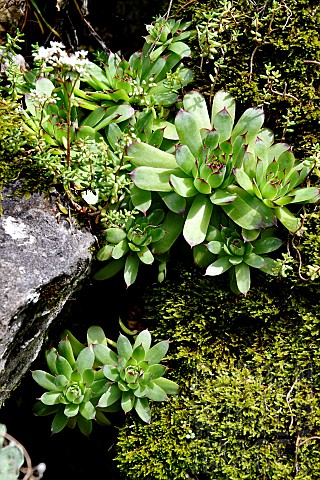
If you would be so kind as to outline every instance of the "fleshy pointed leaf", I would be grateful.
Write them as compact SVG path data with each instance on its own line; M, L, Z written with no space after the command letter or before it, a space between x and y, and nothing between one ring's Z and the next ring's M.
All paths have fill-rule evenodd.
M137 277L139 266L139 259L137 255L135 254L131 254L127 256L125 264L124 272L124 276L125 282L127 286L128 287L134 283Z
M139 188L143 190L162 192L169 192L173 190L169 182L171 174L179 175L181 171L177 169L156 168L144 166L142 166L134 169L131 173L131 178L134 184Z
M127 155L132 164L136 166L136 167L143 166L166 169L173 169L177 167L176 161L174 155L163 151L157 148L141 142L137 143L133 143L128 147L127 151Z
M150 382L147 386L146 392L146 396L150 399L154 401L163 401L167 400L167 395L165 391L159 386L156 384L152 382Z
M117 341L117 345L118 355L128 360L131 358L133 350L132 346L128 338L120 333L120 334Z
M96 358L100 362L104 365L107 364L112 365L116 365L117 363L117 357L116 353L111 350L108 346L98 344L93 346L94 353Z
M164 340L155 345L149 349L146 353L145 357L145 361L149 363L149 365L151 365L158 364L165 356L168 350L169 346L169 342L168 340Z
M135 397L132 391L130 390L122 393L121 402L121 407L124 412L127 413L132 410L132 409L134 405L134 397Z
M254 253L260 255L260 254L264 254L272 252L276 250L281 246L283 242L279 239L275 237L269 237L261 239L260 239L254 242L253 247L254 245Z
M151 336L150 332L146 329L142 331L141 331L136 338L134 343L133 348L134 349L141 345L144 349L146 353L149 349L151 345Z
M178 177L174 175L170 175L170 177L169 181L171 186L178 195L182 197L190 197L194 196L198 194L198 191L196 187L195 189L194 183L194 179L192 178L184 178Z
M205 240L208 227L213 207L213 205L210 201L209 198L202 195L198 195L194 200L188 213L183 230L183 235L188 244L192 247L201 243Z
M90 369L93 367L94 361L94 355L92 346L90 346L82 350L77 358L76 362L74 366L74 370L77 370L81 375L86 369Z
M118 273L123 269L126 260L125 257L120 258L122 259L114 260L110 261L107 265L94 274L93 278L95 279L93 280L106 280L112 277Z
M102 328L98 326L93 325L95 326L90 326L87 331L87 342L89 346L92 344L98 344L96 343L102 344L106 341L106 337L104 332Z
M178 135L181 143L187 145L193 156L197 158L199 154L203 147L202 140L199 128L196 117L191 113L181 109L178 113L175 120L175 124Z
M151 419L151 412L148 401L146 398L136 398L135 402L134 407L138 415L144 422L149 423L150 423Z
M199 129L204 128L211 129L211 124L209 115L205 99L198 91L193 91L186 94L183 99L183 105L185 110L191 113L195 119Z
M162 388L168 395L177 394L179 390L179 385L173 381L169 379L161 377L161 378L154 379L153 382L155 384Z
M225 272L230 269L232 265L231 264L226 256L221 257L217 259L217 260L207 267L205 275L212 276L217 276L224 273Z
M99 401L98 406L99 408L103 408L108 407L116 402L122 396L122 392L121 391L116 384L114 384L109 386L108 390L102 395Z
M237 286L240 292L244 294L245 294L249 291L250 287L250 268L247 264L243 263L234 267L235 271L235 275Z
M58 433L63 430L63 428L67 425L69 418L65 416L64 411L64 407L63 407L59 409L54 418L51 426L51 430L53 434Z
M235 223L248 230L253 230L270 227L275 225L275 217L273 211L257 198L252 196L241 188L231 184L227 189L230 194L235 194L236 196L235 200L231 203L227 205L221 205L224 211Z
M35 381L41 386L47 390L52 391L59 391L59 390L55 383L55 377L52 375L44 371L40 370L36 370L32 372L32 376Z

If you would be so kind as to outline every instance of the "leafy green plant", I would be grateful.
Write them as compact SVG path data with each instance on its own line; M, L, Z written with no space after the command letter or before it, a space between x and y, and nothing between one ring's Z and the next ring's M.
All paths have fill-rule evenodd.
M207 269L208 275L216 275L230 269L232 275L236 272L237 281L232 280L233 290L246 293L250 285L249 264L268 273L276 274L276 264L269 258L267 262L273 268L266 268L266 259L254 256L271 252L280 247L281 241L272 237L274 230L265 230L276 226L278 219L292 234L301 227L301 221L287 206L297 204L314 203L320 199L319 188L310 186L298 188L312 169L313 161L295 162L291 147L284 143L273 144L274 138L271 131L263 127L264 115L262 108L248 108L235 124L235 101L231 95L222 91L215 93L210 114L204 98L200 93L193 91L183 97L183 107L176 116L175 125L180 140L173 154L140 142L135 142L127 147L127 157L136 167L131 174L132 181L140 191L157 192L171 212L183 215L183 236L192 248L199 246L198 258L214 224L216 229L221 230L216 220L223 212L230 220L231 227L221 237L221 232L212 240L220 243L208 244L209 251L219 256L214 267ZM270 237L261 250L257 239L262 229L264 238ZM241 246L235 257L230 250L230 245L240 242ZM255 254L252 242L257 241Z
M91 326L87 332L87 347L76 339L69 330L65 331L57 349L53 347L46 352L46 360L51 374L39 369L32 372L33 379L41 386L47 390L40 398L34 407L35 415L44 415L55 414L51 427L52 433L59 433L66 425L73 429L77 424L81 432L88 436L92 430L92 420L96 420L100 425L111 425L103 412L113 412L121 409L127 412L134 408L142 420L150 423L151 415L148 399L159 401L166 400L168 394L178 393L178 385L170 380L163 378L166 368L158 364L168 351L169 341L163 341L151 347L151 335L146 329L136 336L134 345L132 347L128 338L120 334L117 343L107 338L102 328L98 326ZM109 345L116 348L117 352L113 352Z
M137 276L140 262L149 265L154 262L154 257L149 247L152 242L158 241L164 236L165 232L161 227L161 223L165 215L164 209L156 209L147 216L137 216L126 220L124 228L114 227L105 229L105 236L107 244L98 251L97 258L102 261L112 259L109 263L95 274L94 278L97 280L103 280L109 278L119 271L124 267L124 278L127 286L133 284Z
M176 383L163 377L167 368L159 363L167 353L169 345L169 341L162 341L151 347L151 336L148 330L144 330L137 335L133 346L125 335L120 334L117 343L117 354L106 346L96 345L94 349L96 357L104 364L103 373L109 381L109 385L107 391L101 396L98 406L104 408L112 406L117 402L120 402L121 409L126 413L134 409L142 420L149 424L151 420L151 411L149 405L148 399L159 402L167 400L167 395L178 393L179 388Z
M32 372L33 379L41 386L47 390L35 405L34 410L35 414L40 416L55 413L51 427L52 433L58 433L66 426L73 428L78 425L82 433L89 435L92 429L92 420L95 419L103 424L108 423L102 413L96 411L97 400L102 391L106 386L106 382L93 370L95 358L91 343L87 348L75 339L68 331L66 337L59 342L58 349L52 347L46 353L46 360L51 374L39 369ZM88 331L88 341L89 337L90 331Z
M191 246L200 244L205 238L214 205L221 206L224 211L236 224L248 230L256 230L270 227L276 224L276 217L292 232L296 231L301 222L284 206L293 203L316 202L320 197L318 188L307 187L302 189L296 189L313 167L311 162L295 165L293 153L287 144L273 144L273 135L271 131L262 127L264 120L263 109L251 108L246 110L234 126L235 101L227 92L219 91L214 98L210 116L203 96L196 92L188 93L183 100L183 109L176 115L175 123L180 143L176 149L175 155L166 154L166 165L163 160L163 152L142 143L132 145L128 147L128 157L137 167L132 173L132 179L136 186L146 190L168 192L175 192L177 196L192 200L184 225L184 237Z
M159 107L167 107L175 103L178 98L178 91L192 80L192 72L181 64L182 59L191 55L191 51L184 40L190 36L191 32L187 30L189 24L181 21L160 17L151 25L147 26L149 35L145 37L145 43L141 51L135 52L127 61L120 54L111 52L108 54L98 53L97 57L101 64L101 67L91 62L88 69L87 74L81 79L93 89L84 91L77 88L76 92L79 105L90 110L96 110L97 102L101 102L101 107L97 112L103 113L102 107L123 103L133 105L139 109L151 109L155 114Z
M237 294L241 293L245 294L249 291L251 282L250 273L250 268L255 268L272 275L277 275L279 271L278 263L273 259L266 255L276 250L282 245L282 241L278 238L274 236L275 229L266 229L261 231L255 231L253 236L247 235L248 231L241 229L229 219L222 215L219 219L219 228L212 225L209 226L205 244L198 247L194 247L194 255L195 263L202 267L206 267L205 274L209 276L217 276L229 270L230 285L233 292ZM203 246L212 254L212 259L204 251Z

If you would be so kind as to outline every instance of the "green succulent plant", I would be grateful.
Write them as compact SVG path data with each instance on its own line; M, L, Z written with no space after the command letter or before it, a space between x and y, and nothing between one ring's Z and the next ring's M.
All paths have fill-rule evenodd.
M123 228L115 227L107 228L105 232L106 245L99 250L97 254L98 261L111 260L108 264L97 272L93 277L97 280L104 280L111 277L124 268L124 278L128 287L136 280L140 262L144 264L149 265L154 262L154 256L150 249L151 242L157 242L166 234L161 225L166 212L162 209L157 209L146 216L142 215L127 219Z
M186 209L183 236L192 247L201 244L205 239L213 210L220 206L227 216L239 226L248 230L258 230L275 226L277 219L293 233L301 223L284 205L291 203L315 202L320 198L319 189L315 187L296 188L305 178L311 167L311 162L295 165L293 154L287 144L273 144L273 135L270 130L263 128L264 114L262 108L248 108L234 126L235 100L227 93L219 90L214 97L210 115L204 97L196 91L184 95L183 107L176 116L175 125L179 138L179 142L174 155L160 150L142 142L131 144L127 150L128 159L136 167L130 175L134 183L139 189L159 192L164 197L170 193L174 199L168 207L173 211L183 213Z
M58 348L50 348L46 353L46 360L51 374L41 370L32 371L32 378L47 391L43 393L34 407L35 414L40 416L55 413L51 427L52 433L58 433L67 425L73 429L77 423L82 433L89 435L92 429L92 420L94 419L103 424L109 423L101 411L97 413L96 406L99 395L108 386L106 382L94 368L95 358L92 346L90 342L90 328L88 334L89 347L86 347L75 339L70 332L59 342Z
M194 248L194 261L201 267L206 268L205 275L212 276L217 276L229 270L230 284L231 290L238 295L240 293L245 294L249 291L251 281L250 268L255 268L272 275L277 275L279 271L278 265L276 261L267 255L281 247L283 242L278 238L274 236L275 230L274 228L257 231L250 231L242 229L224 215L220 215L218 226L209 225L205 243ZM203 249L206 248L208 252Z
M96 357L103 365L103 372L109 383L107 390L100 398L98 405L101 408L107 408L117 404L126 413L134 410L144 422L150 423L151 419L151 412L148 400L159 401L165 401L170 394L177 394L179 389L178 385L174 382L163 377L167 369L159 363L167 353L169 345L169 341L162 341L151 347L151 335L148 330L144 330L137 335L133 346L125 335L120 334L117 343L117 354L106 346L100 345L94 345L94 350Z
M87 74L83 79L93 90L89 92L76 87L75 91L79 105L85 108L96 110L97 102L101 102L101 107L97 110L103 116L103 107L121 103L134 105L138 109L153 108L157 106L169 106L176 102L178 98L177 91L190 82L193 76L191 71L180 64L183 58L190 56L191 52L188 46L182 41L188 38L192 32L186 31L190 23L168 20L160 17L151 25L147 27L149 34L145 39L146 41L141 51L136 52L130 56L128 62L119 53L98 54L102 68L91 62Z

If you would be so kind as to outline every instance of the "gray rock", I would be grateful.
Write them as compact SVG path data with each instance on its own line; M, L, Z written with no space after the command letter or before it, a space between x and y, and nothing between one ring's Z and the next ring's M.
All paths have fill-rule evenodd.
M28 199L9 196L13 192L7 189L3 191L2 214L0 218L0 406L20 380L38 354L45 338L47 329L61 310L65 303L88 275L90 271L91 257L90 248L94 242L94 237L87 231L81 230L65 221L58 223L54 203L44 199L43 195L34 194Z

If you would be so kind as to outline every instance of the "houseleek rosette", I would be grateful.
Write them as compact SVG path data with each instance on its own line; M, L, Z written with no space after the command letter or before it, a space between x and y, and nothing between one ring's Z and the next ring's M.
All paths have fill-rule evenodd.
M111 277L124 268L124 278L128 287L136 280L140 263L151 265L154 261L154 256L150 248L151 244L160 240L166 234L161 225L166 213L163 209L156 209L147 216L142 215L127 219L123 228L117 227L111 227L106 229L105 233L106 245L99 250L97 254L98 260L102 261L109 260L108 264L97 272L94 277L97 280L104 280Z
M168 395L178 393L179 386L174 382L163 377L167 369L159 363L167 353L169 345L169 341L162 341L151 347L151 336L148 330L144 330L137 335L133 346L126 336L120 334L117 343L117 354L106 346L100 345L95 345L94 350L96 358L103 364L103 372L109 383L107 390L101 397L98 404L98 408L107 408L118 404L121 409L126 413L134 410L144 422L150 423L151 419L151 412L148 400L159 401L166 401Z
M291 233L300 226L300 221L288 208L288 204L314 202L320 198L318 187L295 188L303 181L310 170L312 164L307 162L296 165L291 149L285 144L273 144L273 133L263 127L264 115L262 108L248 108L235 125L235 101L228 93L220 91L215 94L210 115L203 96L197 92L190 92L183 98L183 107L176 116L175 125L179 137L179 141L174 155L141 142L131 144L127 150L128 159L136 167L130 175L136 186L143 190L158 192L171 211L185 215L183 235L191 247L201 244L205 239L213 210L221 207L225 214L239 226L248 230L259 230L275 226L278 219ZM165 201L170 196L170 203Z
M220 225L220 229L210 226L208 230L206 247L212 255L211 261L206 270L205 275L212 276L217 276L229 270L230 286L233 292L237 294L241 293L246 294L250 288L251 279L250 268L255 268L271 275L278 275L277 261L266 255L276 250L282 245L282 241L278 238L274 236L274 229L263 230L261 233L257 231L252 234L250 231L241 230L237 225L230 221L225 223L229 226ZM197 257L195 254L195 261Z
M46 353L46 358L50 373L40 370L36 370L32 372L33 379L46 390L35 405L34 410L36 415L47 415L55 413L51 428L53 433L58 433L67 425L72 428L77 424L83 434L89 435L92 429L92 420L96 419L102 423L108 423L103 414L96 411L97 398L106 387L107 383L96 374L94 367L95 358L92 346L85 347L70 334L59 342L58 349L50 348Z

